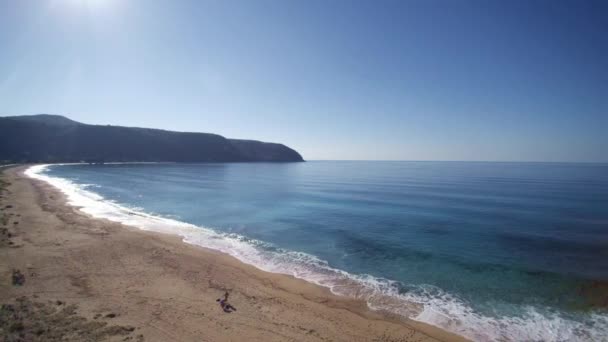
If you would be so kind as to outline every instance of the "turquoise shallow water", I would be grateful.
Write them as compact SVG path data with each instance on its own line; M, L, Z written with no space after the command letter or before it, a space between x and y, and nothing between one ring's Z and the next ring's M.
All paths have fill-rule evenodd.
M362 297L375 309L383 308L451 330L476 340L608 340L608 315L598 299L598 293L608 288L608 164L436 162L333 162L239 164L135 164L54 166L36 171L59 186L93 214L156 230L172 231L184 236L186 241L226 251L242 260L267 270L291 274L329 287L338 294Z

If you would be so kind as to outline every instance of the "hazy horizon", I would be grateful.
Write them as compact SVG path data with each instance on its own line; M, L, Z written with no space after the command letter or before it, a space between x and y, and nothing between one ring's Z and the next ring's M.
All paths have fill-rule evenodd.
M295 2L265 1L160 1L74 0L20 1L0 0L0 116L54 113L87 124L130 126L219 134L226 137L282 143L300 152L306 160L573 162L608 163L608 51L608 3L601 1L383 1L379 2L317 1Z
M608 164L608 161L573 161L557 160L553 161L531 160L488 160L456 159L452 160L442 159L307 159L306 156L303 156L306 162L325 161L341 161L345 162L354 161L405 162L460 162L483 163L562 163L604 164ZM62 114L46 113L39 113L37 114L24 114L23 116L38 115L59 115L71 119L71 117ZM161 127L147 127L134 125L136 126L129 126L127 127L147 128L164 130L168 130ZM215 132L190 131L174 131L177 132L202 133L207 133L218 134ZM254 138L249 139L245 138L228 136L224 136L225 138L234 139L259 140ZM110 123L92 124L95 125L99 125L120 126ZM8 115L2 114L0 117L22 116L22 115ZM265 141L263 142L278 143L283 143L279 141ZM139 162L118 162L127 164L132 163L141 163ZM91 123L82 122L74 120L84 124L89 124Z

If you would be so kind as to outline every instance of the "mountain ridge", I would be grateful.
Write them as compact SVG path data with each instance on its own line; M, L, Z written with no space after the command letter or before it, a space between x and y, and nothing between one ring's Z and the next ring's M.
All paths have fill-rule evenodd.
M217 134L192 132L179 132L159 129L108 125L92 125L78 122L61 115L49 114L13 116L0 117L0 161L24 163L41 162L181 162L300 162L304 160L298 152L280 143L272 143L253 140L229 139Z

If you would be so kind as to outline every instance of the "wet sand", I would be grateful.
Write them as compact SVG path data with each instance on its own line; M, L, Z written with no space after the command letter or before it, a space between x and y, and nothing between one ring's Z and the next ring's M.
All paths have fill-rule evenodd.
M100 341L398 341L466 341L460 337L429 325L369 310L364 302L333 295L326 289L289 276L264 272L224 254L183 243L179 237L148 232L105 220L94 219L67 205L63 194L46 184L23 176L24 167L13 167L2 172L0 187L5 188L0 195L0 301L0 334L6 341L48 341L71 340ZM216 301L227 290L230 294L229 301L237 310L231 313L224 312Z

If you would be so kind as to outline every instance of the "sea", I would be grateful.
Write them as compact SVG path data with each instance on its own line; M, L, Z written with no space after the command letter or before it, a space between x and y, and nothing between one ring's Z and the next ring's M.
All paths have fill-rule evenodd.
M124 223L141 229L179 235L187 243L218 250L266 271L291 275L328 288L335 294L362 299L374 310L382 310L437 326L476 341L608 341L608 164L571 163L334 161L311 161L299 163L185 163L36 165L25 171L29 176L46 181L67 194L70 204L93 216Z

